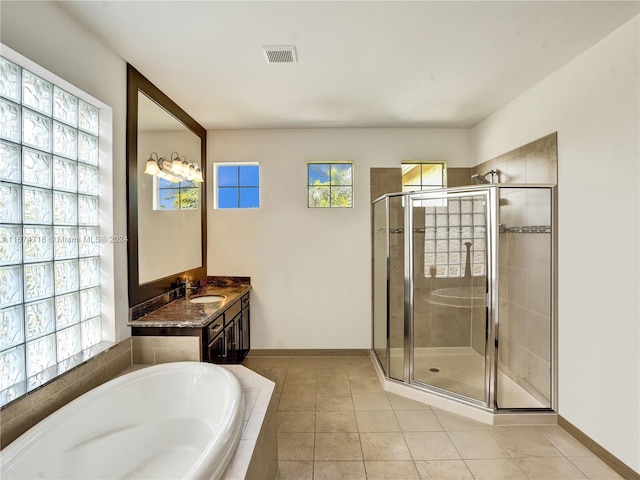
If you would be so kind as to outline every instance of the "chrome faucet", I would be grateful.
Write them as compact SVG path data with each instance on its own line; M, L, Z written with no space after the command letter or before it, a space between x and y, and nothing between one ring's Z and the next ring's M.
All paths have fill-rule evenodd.
M191 294L191 290L196 290L199 288L195 286L192 286L188 276L186 276L184 281L185 297L186 300L189 300Z

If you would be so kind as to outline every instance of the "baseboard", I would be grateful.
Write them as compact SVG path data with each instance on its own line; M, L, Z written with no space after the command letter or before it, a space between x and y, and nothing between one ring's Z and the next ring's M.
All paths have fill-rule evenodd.
M558 425L562 427L579 441L587 448L614 470L626 480L640 480L640 475L633 470L575 426L560 415L558 415Z
M251 349L248 355L249 357L268 356L370 356L370 349Z

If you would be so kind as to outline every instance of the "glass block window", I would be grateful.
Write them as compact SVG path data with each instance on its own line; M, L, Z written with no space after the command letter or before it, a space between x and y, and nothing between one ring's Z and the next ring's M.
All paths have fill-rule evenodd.
M99 109L4 57L0 57L0 406L47 382L82 360L82 352L101 342L100 295L98 151L99 139Z
M308 207L313 208L349 208L353 207L353 163L308 163Z
M224 209L251 208L259 208L260 204L260 175L259 164L255 163L225 163L223 164L214 164L216 192L215 197L216 201L215 208Z
M448 198L445 205L433 206L424 201L425 215L425 240L424 271L426 277L452 277L481 276L486 274L486 250L487 246L486 209L485 199L477 197ZM470 270L467 273L467 264Z
M442 188L447 186L446 177L446 162L417 162L407 161L402 163L402 192L419 191Z
M195 209L199 209L199 202L200 190L198 185L195 181L183 180L177 183L158 177L154 177L154 183L157 188L157 210L170 210Z

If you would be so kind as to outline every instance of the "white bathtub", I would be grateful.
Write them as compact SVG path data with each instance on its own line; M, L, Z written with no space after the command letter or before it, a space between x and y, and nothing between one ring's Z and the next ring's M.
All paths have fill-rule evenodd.
M5 448L0 454L2 479L35 479L44 478L67 479L115 479L130 478L163 479L217 479L221 477L239 441L244 415L244 398L239 382L230 372L216 365L196 362L177 362L147 367L119 377L96 388L77 398L36 425Z

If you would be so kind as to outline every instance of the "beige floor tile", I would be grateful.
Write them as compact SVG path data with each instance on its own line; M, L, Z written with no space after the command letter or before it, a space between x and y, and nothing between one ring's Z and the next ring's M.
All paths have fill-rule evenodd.
M475 480L463 460L442 460L440 461L416 461L415 464L422 480Z
M360 442L360 438L358 433L346 433L341 432L337 433L315 433L315 460L320 461L363 460Z
M439 409L433 408L433 411L443 427L445 431L468 430L486 430L486 425L480 422L449 412Z
M574 437L561 427L557 425L551 425L547 426L539 426L538 429L562 454L568 457L589 456L593 456L593 453L588 449Z
M314 433L306 433L278 432L278 461L297 460L314 460Z
M291 358L289 365L291 367L297 367L316 368L318 369L323 368L334 368L338 367L344 363L343 357L323 356L297 356Z
M530 480L579 480L588 478L579 471L577 467L564 457L558 457L536 458L529 457L525 458L518 458L514 459L515 462Z
M428 409L429 410L396 410L395 413L400 426L401 430L407 432L415 431L419 432L438 431L443 431L443 428L432 410Z
M326 433L343 432L357 432L358 428L355 413L353 410L349 411L328 411L320 410L316 412L316 432Z
M353 402L351 394L323 394L317 393L317 399L316 410L336 410L340 411L349 410L353 410L354 408Z
M367 476L367 480L421 480L413 461L365 461L365 468Z
M294 367L290 366L287 370L286 380L315 380L317 377L317 368L313 367Z
M512 458L531 457L561 457L562 455L558 449L539 431L537 427L499 427L491 426L489 429L490 433L495 437L505 450L509 453Z
M355 412L358 426L358 431L363 432L396 432L400 431L400 427L393 411L373 411L359 410Z
M286 374L286 368L276 367L256 367L251 369L262 376L276 383L276 391L279 392L281 391L283 387Z
M284 410L305 411L312 411L316 409L316 394L292 394L282 393L280 396L280 400L278 406L278 410L282 411Z
M351 390L348 378L345 377L329 378L318 376L316 390L318 394L351 394Z
M315 394L317 382L315 378L314 379L300 378L302 379L290 378L287 376L284 382L283 386L282 393L299 394Z
M508 453L502 447L488 431L452 431L447 434L463 459L481 459L504 458L510 458Z
M338 364L337 366L333 366L329 368L318 368L317 373L317 378L320 379L331 380L329 379L348 380L348 375L347 371L345 367Z
M449 460L460 459L460 456L445 432L406 432L404 435L414 460Z
M509 459L483 459L481 460L466 460L465 463L474 476L475 480L527 480L526 476L513 460Z
M313 480L313 461L278 461L278 480Z
M616 480L624 478L618 474L600 459L594 456L581 456L577 457L567 457L589 480Z
M272 356L249 356L243 361L243 365L248 368L253 369L256 367L260 368L267 367L275 367L288 368L290 361L290 357Z
M412 458L406 442L401 432L384 432L382 433L361 433L360 436L362 446L362 450L365 460L377 461L392 460L400 461L411 460Z
M278 432L315 432L316 416L316 412L310 411L277 411L278 427Z
M353 394L353 398L354 408L357 410L392 410L391 405L385 392L375 392L373 393L363 393Z
M397 411L400 410L430 410L431 408L429 405L406 398L392 393L387 394L393 409Z
M320 461L316 461L314 464L314 480L367 480L363 461L340 461L336 462Z
M352 393L363 393L384 392L384 390L378 378L352 378L349 380Z
M379 378L373 364L369 363L368 365L353 365L347 366L347 372L350 380L359 379L377 379Z

